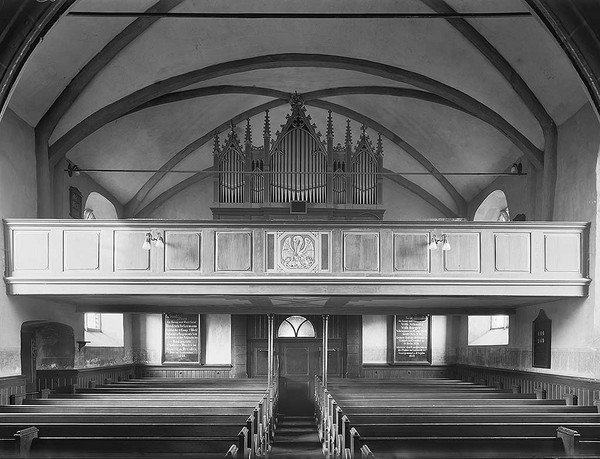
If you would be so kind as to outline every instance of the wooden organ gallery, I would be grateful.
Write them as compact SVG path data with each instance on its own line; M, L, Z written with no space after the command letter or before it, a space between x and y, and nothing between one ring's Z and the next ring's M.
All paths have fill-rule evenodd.
M597 288L600 169L600 30L600 5L587 0L416 0L409 2L234 0L7 0L0 3L0 257L5 289L0 289L0 458L166 458L491 459L534 457L573 458L600 457L600 313Z

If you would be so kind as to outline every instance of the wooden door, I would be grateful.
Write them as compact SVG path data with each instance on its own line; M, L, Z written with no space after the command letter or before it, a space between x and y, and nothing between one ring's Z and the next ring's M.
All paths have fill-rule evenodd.
M26 330L22 329L21 334L21 373L26 376L26 392L37 392L36 371L37 362L36 364L37 350L36 333L32 330Z
M314 404L312 400L312 393L314 385L314 378L320 369L319 354L319 340L311 339L282 339L277 342L279 361L279 378L280 400L279 413L291 415L311 415L314 409Z

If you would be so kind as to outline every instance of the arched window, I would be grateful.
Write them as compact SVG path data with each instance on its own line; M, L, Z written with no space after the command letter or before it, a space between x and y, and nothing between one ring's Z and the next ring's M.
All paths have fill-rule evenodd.
M91 192L87 198L84 209L84 219L118 219L118 215L114 206L107 198L96 192Z
M505 193L501 190L495 190L486 197L475 212L473 220L476 221L510 221L510 219L507 201Z
M311 322L303 316L290 316L283 321L279 327L277 335L280 339L281 338L315 337L315 331Z

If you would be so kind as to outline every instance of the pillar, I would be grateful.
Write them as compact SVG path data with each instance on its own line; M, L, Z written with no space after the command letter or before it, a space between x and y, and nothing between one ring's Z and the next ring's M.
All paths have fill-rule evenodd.
M274 344L274 339L273 332L274 334L273 323L274 314L268 314L268 385L271 386L273 382Z
M324 387L327 387L328 355L328 315L322 315L323 329L323 341L322 350L323 348L322 357L322 382Z

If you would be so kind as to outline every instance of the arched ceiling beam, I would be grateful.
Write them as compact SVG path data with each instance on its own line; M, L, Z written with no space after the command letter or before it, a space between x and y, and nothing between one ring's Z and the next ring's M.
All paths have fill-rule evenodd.
M287 92L263 87L234 85L218 85L216 86L205 87L189 90L173 92L151 100L148 102L135 108L126 114L124 116L149 108L165 104L188 100L195 98L217 95L230 94L256 95L289 100L291 94Z
M14 86L26 62L37 45L43 37L60 17L65 14L76 0L58 0L53 2L44 3L27 1L0 2L0 120L2 119Z
M227 94L244 93L248 89L254 94L280 98L246 111L234 117L231 121L236 124L265 110L280 106L287 102L289 94L283 92L265 88L232 86L202 88L169 94L153 100L145 104L146 107L183 100L190 98L218 94L221 89ZM413 147L391 131L373 120L341 106L335 105L335 111L342 109L346 110L345 116L353 118L379 132L400 147L416 160L437 179L453 198L462 215L466 212L466 204L464 199L453 186L435 167L432 163ZM169 171L190 154L212 139L217 134L227 129L230 123L224 123L192 142L176 153L161 167L159 172L154 173L129 202L125 206L125 215L133 216L148 194ZM385 93L389 89L391 93L402 94L407 91L415 96L422 96L426 98L430 96L438 97L425 92L413 90L406 90L402 88L383 88ZM316 94L327 95L336 95L337 91L333 89L329 92L325 90L306 94L305 102L310 102ZM452 106L452 102L447 102ZM360 120L355 117L360 116Z
M138 37L160 18L156 17L141 17L132 22L118 34L89 61L70 82L47 111L36 126L36 135L43 135L47 141L60 120L94 77L122 50ZM159 13L169 11L185 0L160 0L145 11L151 13Z
M252 108L237 115L230 120L216 127L208 132L204 135L190 143L176 153L161 167L159 172L155 172L138 191L135 195L125 206L125 216L134 216L139 206L154 187L162 178L180 162L190 154L201 147L212 139L218 134L228 129L231 123L236 124L240 123L249 118L263 112L288 103L287 93L281 93L285 98L279 98Z
M189 187L208 178L212 177L213 167L209 167L203 171L195 174L182 181L160 194L149 203L132 216L138 218L147 218L158 208L164 204L176 195ZM424 189L403 177L395 175L387 176L383 177L393 181L421 198L440 211L446 218L453 218L460 217L456 213L445 205L440 200ZM383 172L389 173L393 171L384 168Z
M169 78L142 88L100 109L83 120L60 138L48 149L53 164L63 158L72 147L104 125L131 111L136 107L160 96L199 82L222 76L266 68L309 67L335 68L365 73L412 85L436 94L471 111L490 124L495 122L507 136L520 145L536 168L543 168L543 154L525 136L513 130L511 125L497 113L475 99L458 90L426 76L400 68L363 59L319 54L288 54L266 55L222 63Z
M131 217L142 218L147 216L174 196L190 186L212 176L213 167L211 166L203 171L195 174L176 184L159 195L144 207L133 215Z
M504 78L512 87L540 124L542 129L554 123L552 119L536 96L526 83L510 64L487 39L476 30L467 20L457 17L449 17L445 20L465 38L501 73ZM437 13L452 15L458 13L443 0L420 0L426 5Z
M467 20L459 18L447 18L446 20L474 46L502 75L541 125L544 137L543 166L543 172L544 176L542 193L541 212L536 213L543 219L551 220L553 216L556 183L557 161L557 140L558 134L556 124L532 91L518 73L490 42L485 39ZM443 0L420 0L437 13L451 15L457 12ZM544 14L539 14L542 19ZM530 7L532 2L528 1Z
M347 87L328 88L304 93L301 95L305 101L343 95L353 95L368 94L412 98L446 106L470 115L487 124L488 123L476 114L463 107L432 93L415 89L383 86L351 86ZM132 110L124 116L141 110L163 104L176 102L209 95L222 94L252 94L277 98L288 97L286 92L253 86L218 85L220 86L205 87L191 90L174 92L154 99ZM494 124L490 125L504 135L502 127ZM516 148L522 148L521 144L515 143ZM511 142L513 138L506 136ZM522 154L526 155L526 151L522 150ZM510 127L516 133L517 129Z
M432 206L439 210L445 217L450 218L464 217L465 215L460 215L448 207L437 198L413 182L400 175L389 175L384 177L392 181L415 194ZM384 167L383 172L388 173L395 173L391 170Z
M465 200L452 184L436 169L430 161L426 158L414 147L387 128L374 120L368 117L348 108L331 102L319 100L305 101L305 104L334 112L355 120L380 133L389 140L398 146L422 164L440 183L453 199L456 204L461 216L466 216L467 206Z

